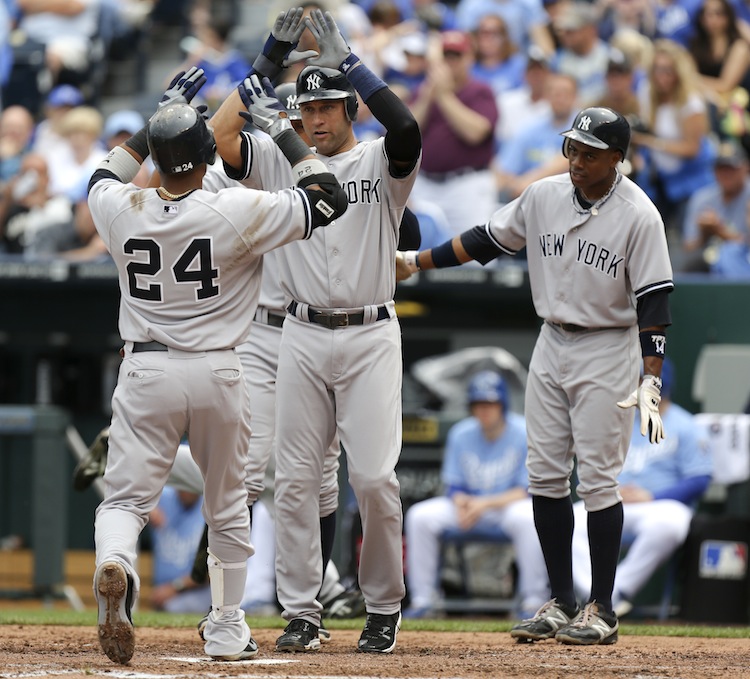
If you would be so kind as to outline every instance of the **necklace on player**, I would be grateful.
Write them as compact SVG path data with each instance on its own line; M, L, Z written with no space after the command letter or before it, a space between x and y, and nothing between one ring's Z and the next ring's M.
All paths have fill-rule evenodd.
M170 200L177 200L187 195L196 189L189 189L189 190L179 194L173 194L166 189L162 186L159 186L157 190L159 192L166 198Z
M609 189L599 200L595 202L587 209L580 209L578 201L576 199L576 190L574 187L572 198L574 209L580 214L584 214L589 211L593 216L597 216L601 207L602 207L611 196L622 177L621 173L616 169L616 175ZM588 202L591 203L582 191L578 190L582 198Z

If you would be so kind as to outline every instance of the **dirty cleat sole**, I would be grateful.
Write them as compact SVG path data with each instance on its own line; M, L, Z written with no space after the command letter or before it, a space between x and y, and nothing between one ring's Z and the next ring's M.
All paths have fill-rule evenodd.
M123 566L115 562L104 562L99 569L96 582L98 597L98 636L102 651L114 662L125 665L132 658L135 648L135 634L131 616L133 589L132 579L126 572Z

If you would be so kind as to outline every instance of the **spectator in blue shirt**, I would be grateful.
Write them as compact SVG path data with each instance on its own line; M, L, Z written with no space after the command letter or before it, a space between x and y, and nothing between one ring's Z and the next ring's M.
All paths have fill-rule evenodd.
M427 617L439 606L438 584L439 570L440 535L445 529L458 528L468 531L475 528L499 529L510 537L514 545L519 575L518 587L522 610L536 610L548 597L547 577L541 550L534 526L531 501L527 494L528 482L525 463L527 450L525 422L522 417L510 412L507 385L499 373L492 371L481 371L470 380L467 393L471 416L455 424L448 433L441 477L445 490L445 495L416 503L406 512L405 525L407 586L410 597L410 606L404 613L404 617L418 618Z
M685 271L706 272L717 262L721 250L730 245L743 245L748 234L747 211L750 204L750 165L747 154L740 144L729 141L720 145L714 163L715 181L694 193L689 199L683 224L683 252L684 262L680 268Z
M670 395L674 385L674 365L666 358L662 368L662 390L659 411L669 436L657 444L651 444L647 436L640 435L640 424L635 423L630 446L623 469L618 479L623 502L623 536L634 536L634 541L616 571L613 599L615 612L620 618L632 610L632 601L654 572L686 539L696 504L708 486L712 473L712 463L705 434L690 413L671 401ZM573 541L574 577L578 593L585 601L591 586L590 551L583 502L574 504L575 528Z

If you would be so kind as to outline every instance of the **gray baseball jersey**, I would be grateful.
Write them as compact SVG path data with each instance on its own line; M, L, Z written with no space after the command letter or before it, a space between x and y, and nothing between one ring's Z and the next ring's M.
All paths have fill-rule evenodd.
M349 151L329 157L317 155L348 191L349 208L345 214L326 228L333 231L321 238L312 237L301 249L290 244L277 253L284 294L296 304L284 324L277 377L276 439L277 591L285 619L302 618L319 625L321 605L316 599L322 578L318 520L316 511L326 451L337 431L348 461L349 478L359 505L364 533L358 579L370 613L391 614L399 610L404 593L402 554L402 517L398 482L394 471L401 449L401 388L402 378L401 331L394 311L395 259L401 218L420 163L403 179L390 176L383 138L369 142L361 142ZM253 176L279 164L278 150L247 135L244 139L247 163L242 176ZM345 327L329 328L309 321L315 311L357 313L360 320Z
M252 432L249 444L245 480L248 491L248 505L253 504L261 494L271 514L275 514L273 502L275 463L273 453L275 430L276 375L282 330L278 323L286 314L286 307L290 300L285 297L280 281L276 250L272 250L263 255L260 294L250 334L246 341L237 346L251 400L251 422ZM267 175L254 172L241 183L227 176L222 163L218 162L208 168L203 181L203 189L214 192L231 187L246 187L270 190L286 188L294 182L289 163L281 163L269 168ZM338 508L338 473L340 448L337 436L326 455L324 478L320 493L320 516L326 517ZM266 135L257 139L258 144L276 146Z
M529 444L528 466L531 493L552 497L567 496L574 453L578 460L579 493L589 511L601 510L620 501L617 482L630 439L634 410L618 408L616 404L637 387L641 354L638 338L636 299L653 291L673 289L672 273L663 222L656 208L639 187L619 173L612 191L586 211L576 200L568 173L536 181L517 199L495 212L485 229L501 249L513 254L526 245L531 289L536 312L545 321L532 355L525 407ZM558 323L586 327L589 331L571 331L559 327Z
M250 406L240 360L233 348L246 339L259 294L261 256L272 248L313 233L303 192L294 189L272 194L235 187L216 193L197 190L178 201L163 201L156 189L143 189L111 179L100 179L91 188L88 201L95 224L118 268L121 298L119 326L125 349L113 398L108 460L104 479L106 496L96 512L95 533L97 565L112 559L123 564L139 586L135 567L137 539L166 482L182 435L188 433L192 453L205 481L204 513L209 528L208 537L211 556L225 565L224 588L212 605L228 613L217 622L211 618L205 632L207 655L233 654L245 647L251 634L238 607L244 590L246 560L251 553L244 467L250 428Z

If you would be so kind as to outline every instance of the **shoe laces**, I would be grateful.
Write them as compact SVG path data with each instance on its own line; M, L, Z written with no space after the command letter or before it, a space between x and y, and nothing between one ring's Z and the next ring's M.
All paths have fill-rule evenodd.
M592 619L602 617L599 615L598 604L595 602L591 602L585 605L580 615L572 624L573 626L580 627L588 627L592 624Z

